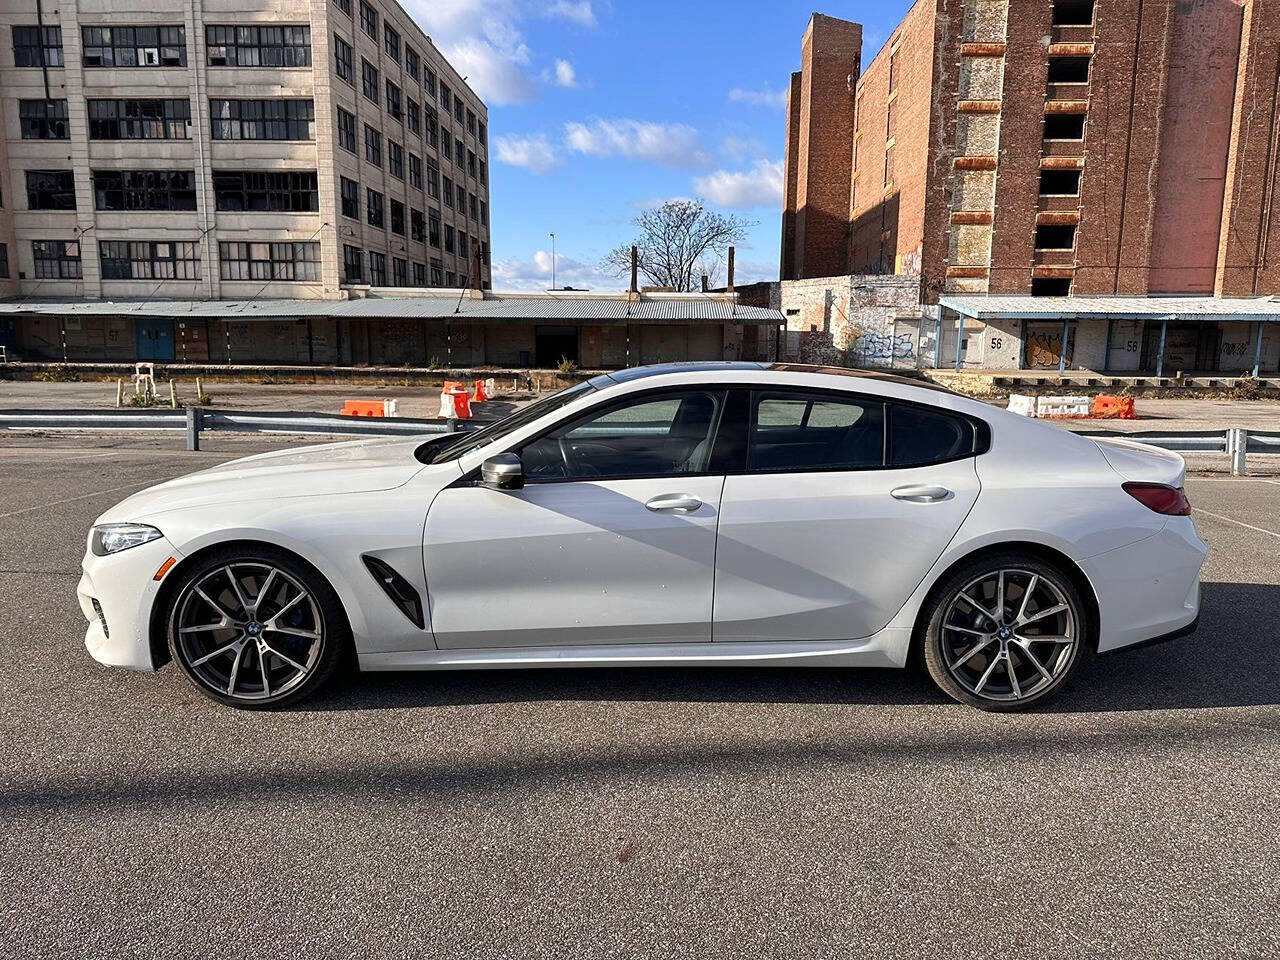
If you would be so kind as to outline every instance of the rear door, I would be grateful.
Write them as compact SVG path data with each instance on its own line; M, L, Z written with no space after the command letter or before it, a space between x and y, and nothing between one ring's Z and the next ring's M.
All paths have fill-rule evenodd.
M869 394L754 390L746 406L745 471L727 477L722 498L716 560L713 635L715 641L789 641L855 639L870 636L888 624L939 557L971 509L979 491L974 452L982 432L973 422L933 407L885 401Z

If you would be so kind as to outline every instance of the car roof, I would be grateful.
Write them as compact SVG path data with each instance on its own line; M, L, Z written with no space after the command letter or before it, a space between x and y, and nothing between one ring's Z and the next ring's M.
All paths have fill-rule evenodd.
M703 361L699 362L673 362L629 368L604 374L590 381L598 388L607 386L609 382L621 384L663 375L696 373L755 372L805 373L826 376L837 376L880 381L950 394L955 392L921 378L908 377L877 370L858 370L841 367L787 363L744 361Z

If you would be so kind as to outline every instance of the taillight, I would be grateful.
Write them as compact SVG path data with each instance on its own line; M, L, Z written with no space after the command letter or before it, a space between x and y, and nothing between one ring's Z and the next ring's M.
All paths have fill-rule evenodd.
M1158 484L1128 482L1121 485L1125 491L1151 510L1164 515L1179 516L1188 516L1191 512L1191 505L1182 487L1174 487Z

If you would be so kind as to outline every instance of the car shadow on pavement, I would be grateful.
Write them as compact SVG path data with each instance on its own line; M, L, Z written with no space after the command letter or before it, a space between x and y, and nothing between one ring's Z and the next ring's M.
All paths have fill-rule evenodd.
M803 668L711 667L683 668L629 668L537 669L360 674L296 709L338 711L538 701L733 702L906 705L951 703L920 670ZM1280 584L1204 583L1201 619L1197 633L1169 642L1096 657L1074 680L1070 688L1044 708L1044 712L1069 713L1280 705Z

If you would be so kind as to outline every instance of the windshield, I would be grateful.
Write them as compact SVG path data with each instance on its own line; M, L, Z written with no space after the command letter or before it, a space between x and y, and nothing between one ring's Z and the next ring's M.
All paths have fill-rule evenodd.
M489 424L479 430L464 432L440 445L439 438L434 438L418 448L414 454L424 463L439 463L457 458L502 438L547 414L561 408L595 389L590 382L583 382L527 405L501 420Z

